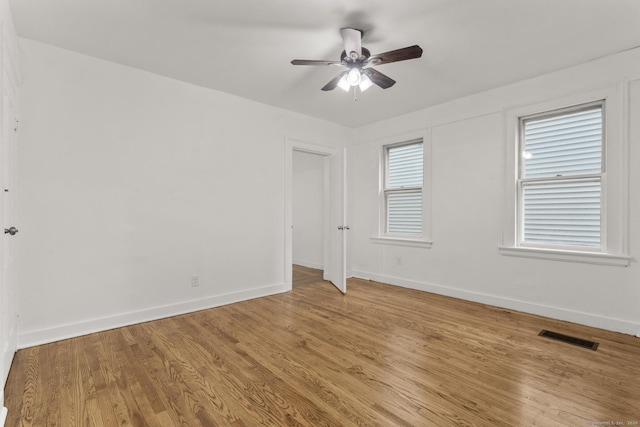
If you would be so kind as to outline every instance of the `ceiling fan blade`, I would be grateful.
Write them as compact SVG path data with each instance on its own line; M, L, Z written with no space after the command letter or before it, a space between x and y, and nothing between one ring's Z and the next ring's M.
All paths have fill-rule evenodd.
M345 64L344 63L340 61L336 61L314 60L304 60L296 59L291 61L292 66L293 65L310 65L314 66L323 65L329 66L330 65L336 65L340 66Z
M362 55L362 46L361 48L362 33L361 31L353 28L342 28L340 31L344 44L345 50L347 57L353 60L360 58ZM357 56L356 58L351 58L351 52L356 52Z
M379 54L373 55L369 58L367 62L375 65L379 65L388 63L401 61L410 59L421 58L423 50L417 45L407 47L383 53Z
M386 89L394 85L396 81L374 69L368 68L363 70L363 73L368 76L371 81L383 89Z
M340 74L330 81L323 87L320 89L323 91L329 91L334 89L337 87L338 83L342 78L344 76L348 73L345 70L344 72Z

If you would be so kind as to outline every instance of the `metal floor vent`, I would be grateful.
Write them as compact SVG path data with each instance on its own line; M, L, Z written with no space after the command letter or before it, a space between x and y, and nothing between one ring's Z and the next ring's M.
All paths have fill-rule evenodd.
M543 330L537 335L561 341L570 344L575 345L595 351L598 347L599 343L579 338L574 337L551 331Z

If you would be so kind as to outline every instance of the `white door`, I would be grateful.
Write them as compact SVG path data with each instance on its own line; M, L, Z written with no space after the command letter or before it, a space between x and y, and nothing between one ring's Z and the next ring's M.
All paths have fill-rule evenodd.
M2 241L0 259L0 351L0 375L1 385L4 386L16 348L17 333L16 302L15 287L13 275L14 256L13 251L13 243L16 238L15 231L13 202L14 198L14 170L17 123L13 101L16 97L12 86L6 77L4 81L3 124L2 141L0 145L0 168L2 168L0 175L0 197L1 201L0 212L0 222L3 226L4 233L0 234Z
M346 149L339 149L287 139L285 149L285 248L284 265L285 289L292 290L292 231L293 227L292 214L292 167L294 150L325 156L325 197L326 205L324 227L324 279L332 282L341 292L346 293L346 248L348 227L346 223L346 176Z
M347 175L346 160L346 147L330 157L330 190L331 208L329 234L330 232L330 280L341 292L346 293L346 271L347 235L349 228L346 222L347 214L347 204L346 179Z

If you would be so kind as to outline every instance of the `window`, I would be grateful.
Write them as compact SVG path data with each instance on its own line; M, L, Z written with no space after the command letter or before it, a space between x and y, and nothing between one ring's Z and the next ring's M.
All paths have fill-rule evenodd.
M379 149L378 188L378 212L376 226L371 241L375 244L425 248L432 248L430 212L431 204L431 129L423 129L383 138L374 142Z
M510 109L504 112L504 135L503 150L504 166L503 221L501 255L618 266L629 266L628 228L628 142L626 105L624 101L625 83L567 96L557 99Z
M602 238L602 178L604 173L602 159L603 145L603 102L589 104L520 119L520 161L518 185L520 245L578 248L582 250L601 250Z
M423 188L424 152L422 140L418 140L384 147L385 153L385 164L384 195L386 210L386 216L385 235L421 237L423 233Z

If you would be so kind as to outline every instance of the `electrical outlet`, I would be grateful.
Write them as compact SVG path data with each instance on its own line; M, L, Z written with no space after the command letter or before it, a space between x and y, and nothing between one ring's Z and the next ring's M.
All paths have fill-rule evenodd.
M191 286L194 287L198 287L200 284L200 279L198 275L193 275L191 278Z

